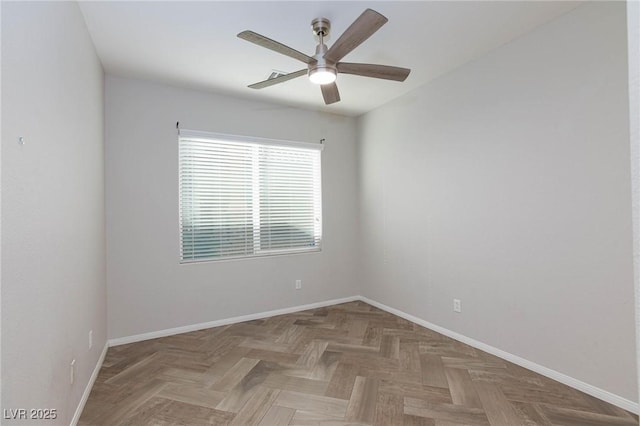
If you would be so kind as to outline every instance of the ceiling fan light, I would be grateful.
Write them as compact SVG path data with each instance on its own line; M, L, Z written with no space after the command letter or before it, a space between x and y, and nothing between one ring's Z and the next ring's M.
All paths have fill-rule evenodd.
M330 68L318 68L313 70L309 73L309 78L312 83L321 85L333 83L336 79L336 71Z

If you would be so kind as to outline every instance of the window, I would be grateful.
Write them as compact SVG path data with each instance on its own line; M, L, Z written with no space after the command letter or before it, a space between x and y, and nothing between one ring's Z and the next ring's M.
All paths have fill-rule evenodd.
M321 198L321 144L268 140L181 130L179 140L179 194L181 261L185 262L315 251L320 251L322 236Z

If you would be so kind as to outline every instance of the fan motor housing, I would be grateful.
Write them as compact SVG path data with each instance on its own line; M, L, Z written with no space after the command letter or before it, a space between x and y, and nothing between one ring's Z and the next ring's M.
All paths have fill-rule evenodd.
M308 76L318 71L327 71L333 73L335 76L337 73L336 64L326 60L324 57L327 51L327 46L322 43L317 45L316 49L316 53L313 57L315 60L315 62L308 65Z
M310 64L308 68L308 76L318 71L328 71L334 74L337 74L337 70L335 64L325 60L324 56L326 53L328 48L324 43L324 39L329 35L331 24L329 20L325 18L316 18L311 23L312 29L314 33L319 39L319 43L316 47L316 51L314 56L315 62Z

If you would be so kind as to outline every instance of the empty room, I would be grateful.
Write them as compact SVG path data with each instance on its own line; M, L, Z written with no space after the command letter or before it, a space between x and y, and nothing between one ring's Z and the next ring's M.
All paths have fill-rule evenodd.
M0 302L0 399L3 425L376 425L473 426L638 425L640 334L640 1L1 1Z

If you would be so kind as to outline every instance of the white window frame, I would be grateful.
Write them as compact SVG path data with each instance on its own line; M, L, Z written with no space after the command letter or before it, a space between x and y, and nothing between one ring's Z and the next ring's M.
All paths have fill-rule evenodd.
M185 264L205 262L214 262L271 256L321 252L323 236L322 217L322 192L321 153L324 148L324 144L262 138L209 132L193 130L180 129L178 135L179 153L178 182L179 246L179 258L181 264ZM314 235L319 235L319 241L313 247L291 247L279 249L262 249L260 239L260 207L258 202L253 202L253 252L249 254L212 256L204 258L184 258L182 227L183 222L182 189L182 160L180 152L180 146L183 138L192 140L209 141L236 142L244 144L252 144L265 146L269 145L307 149L319 151L318 184L317 206L314 202L314 209L317 213L314 223ZM253 197L259 196L259 183L258 168L253 166L253 183L252 187ZM254 162L258 161L257 154L258 150L255 150Z

